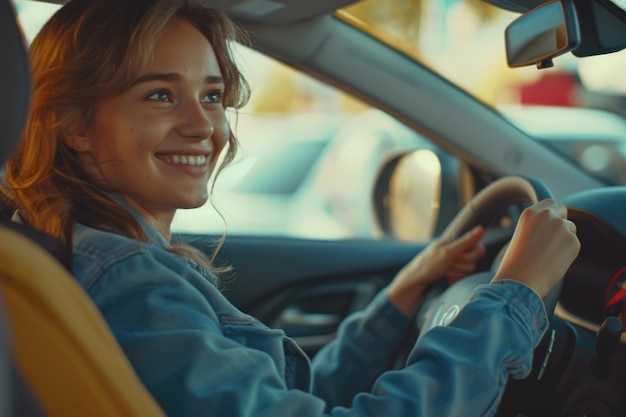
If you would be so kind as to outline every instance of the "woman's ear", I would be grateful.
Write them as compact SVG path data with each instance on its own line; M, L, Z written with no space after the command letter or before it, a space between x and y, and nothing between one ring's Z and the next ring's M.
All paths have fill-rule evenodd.
M69 131L69 133L64 136L64 143L69 147L77 152L86 152L91 151L87 133L86 134L87 129L83 128L79 128L78 126L73 126Z
M88 152L92 150L89 146L89 140L87 139L87 135L83 134L76 133L72 133L67 135L63 138L63 142L68 146L73 149L77 152Z

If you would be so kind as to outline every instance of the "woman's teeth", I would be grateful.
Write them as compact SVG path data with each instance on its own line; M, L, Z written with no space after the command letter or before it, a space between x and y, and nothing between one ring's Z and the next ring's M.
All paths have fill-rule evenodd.
M190 155L168 155L163 157L163 159L168 162L176 164L196 166L199 165L204 165L206 161L206 157L203 155L198 156Z

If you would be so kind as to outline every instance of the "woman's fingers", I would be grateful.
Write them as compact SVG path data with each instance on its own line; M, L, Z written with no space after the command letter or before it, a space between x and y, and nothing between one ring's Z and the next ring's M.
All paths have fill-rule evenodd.
M480 241L484 233L482 226L477 226L472 229L464 234L460 237L446 244L446 249L452 253L456 257L457 255L468 251L475 247Z
M486 252L486 247L481 243L477 243L474 247L459 254L457 256L453 261L453 266L457 264L466 263L474 263L484 256Z

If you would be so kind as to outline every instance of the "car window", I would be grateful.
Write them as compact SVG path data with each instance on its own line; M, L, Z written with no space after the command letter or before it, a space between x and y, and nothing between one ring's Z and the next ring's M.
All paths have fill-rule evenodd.
M217 177L210 202L202 208L178 211L172 226L174 232L195 233L227 233L234 235L288 236L319 239L380 238L387 237L380 227L370 202L379 170L396 152L426 146L428 141L396 120L350 96L272 58L240 45L235 45L239 63L251 86L252 94L250 102L237 112L231 112L231 124L235 129L240 145L239 152L234 161Z
M240 144L236 159L218 175L212 189L210 201L204 207L178 211L172 224L172 233L207 233L240 235L289 236L319 239L338 239L359 238L376 239L390 237L381 228L371 201L378 173L386 162L399 152L417 148L432 147L427 140L394 119L343 92L247 47L234 44L235 56L251 87L252 95L248 104L237 112L229 111L228 116ZM31 1L13 0L28 44L59 5ZM432 236L432 228L426 227L419 235L420 240Z
M210 201L202 208L178 211L172 226L172 232L281 236L292 236L321 239L344 239L348 238L422 240L432 237L435 228L429 223L418 233L399 231L381 221L380 208L372 204L378 176L399 153L414 149L437 149L427 139L378 110L331 86L256 51L237 45L235 54L252 88L252 99L243 109L228 114L240 142L240 151L231 165L221 172L215 183ZM569 54L554 60L554 69L540 71L531 67L512 69L507 67L502 32L519 14L502 10L478 0L410 0L399 2L384 0L364 0L339 12L337 17L362 28L386 43L423 63L498 111L520 129L545 146L608 184L626 184L626 86L621 75L626 69L626 51L578 60ZM28 43L58 5L20 0L14 0ZM432 187L421 187L415 201L426 202L445 200L445 196L432 195ZM403 213L415 212L415 204L411 204ZM403 219L402 224L414 224L416 219ZM394 196L408 194L394 191Z

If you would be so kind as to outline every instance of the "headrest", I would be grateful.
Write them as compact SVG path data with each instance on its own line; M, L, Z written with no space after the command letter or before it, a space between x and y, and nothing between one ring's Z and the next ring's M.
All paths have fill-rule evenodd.
M13 7L10 0L0 0L0 58L0 90L2 94L0 101L0 164L3 164L10 155L21 133L28 109L30 94L30 84L28 64L23 36L18 27Z

